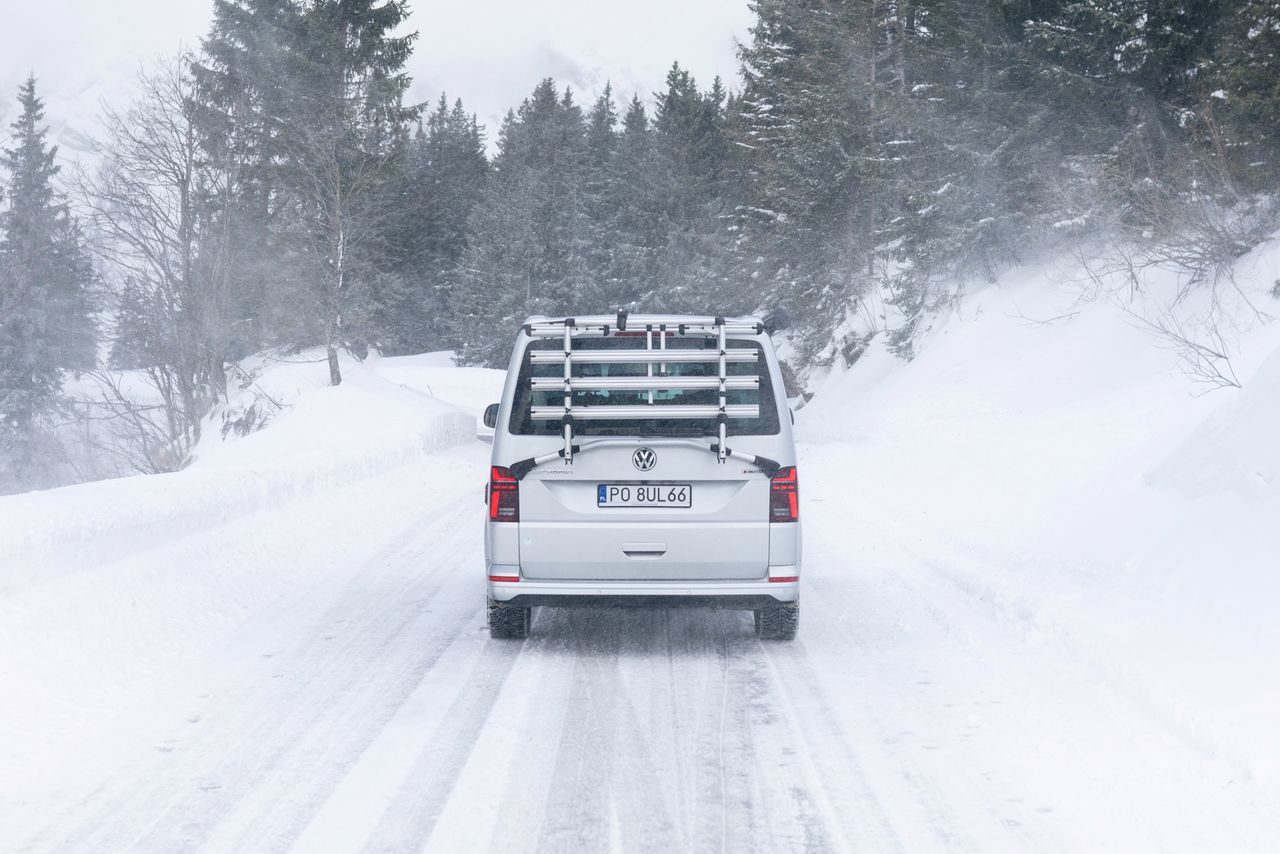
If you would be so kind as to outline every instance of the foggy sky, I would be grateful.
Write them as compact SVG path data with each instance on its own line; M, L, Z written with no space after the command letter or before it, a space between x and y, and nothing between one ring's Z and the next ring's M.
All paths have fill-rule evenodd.
M541 77L551 76L578 89L585 103L611 80L620 102L638 93L645 100L660 86L672 61L678 59L706 86L717 73L732 84L737 73L734 38L745 39L751 19L746 0L412 0L413 14L409 27L421 33L409 70L414 78L413 100L431 101L447 90L451 100L459 95L486 126L492 142L504 111L519 104ZM10 4L0 15L0 137L5 140L16 111L16 89L29 72L35 72L53 135L71 157L88 145L82 134L96 132L96 119L102 99L123 107L138 67L184 46L196 48L210 21L212 0L47 0L43 3Z

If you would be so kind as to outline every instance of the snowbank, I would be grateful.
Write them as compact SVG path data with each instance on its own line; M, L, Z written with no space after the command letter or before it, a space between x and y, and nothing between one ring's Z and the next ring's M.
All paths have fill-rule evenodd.
M798 419L809 465L838 466L848 478L844 525L881 527L898 531L940 578L969 595L975 606L1023 628L1028 643L1051 643L1070 651L1077 662L1146 707L1223 765L1223 784L1252 778L1280 794L1280 622L1273 613L1280 591L1280 322L1261 322L1243 302L1280 315L1271 291L1280 262L1280 239L1243 258L1236 269L1239 299L1222 324L1242 387L1204 392L1177 362L1177 354L1137 318L1159 316L1174 304L1179 282L1167 271L1153 276L1134 302L1080 301L1085 274L1073 260L1019 270L964 300L954 315L939 321L911 363L898 362L877 341L854 368L829 375ZM1193 315L1204 295L1193 294L1177 311Z
M1150 479L1153 486L1172 489L1191 499L1218 493L1232 493L1244 499L1262 499L1280 493L1280 350L1276 350L1247 384L1204 421L1165 463L1152 472Z
M7 595L46 581L310 494L361 479L447 447L476 438L475 416L378 375L375 359L368 365L344 359L344 383L335 389L327 385L327 365L314 354L305 353L281 361L261 359L247 368L243 389L233 396L228 408L211 416L191 466L175 474L126 478L0 498L0 595ZM236 421L269 425L243 436L223 422ZM242 417L254 406L253 418Z
M438 352L419 355L384 358L374 363L380 375L403 386L449 402L481 419L485 408L490 404L499 402L507 371L474 367L457 367L452 353ZM478 434L483 437L491 437L494 431L481 425Z

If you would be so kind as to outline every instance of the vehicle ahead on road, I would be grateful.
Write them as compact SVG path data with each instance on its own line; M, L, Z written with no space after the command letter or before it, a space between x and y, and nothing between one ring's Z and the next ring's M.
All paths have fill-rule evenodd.
M696 605L754 611L757 635L790 640L797 633L801 547L796 460L792 427L777 356L760 319L633 315L621 311L615 316L527 319L517 336L501 401L485 410L485 424L494 428L485 541L490 632L495 639L527 637L533 606Z

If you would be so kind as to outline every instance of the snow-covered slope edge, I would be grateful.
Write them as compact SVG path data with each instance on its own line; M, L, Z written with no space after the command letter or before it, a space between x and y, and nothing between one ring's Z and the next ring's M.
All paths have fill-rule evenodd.
M375 366L346 361L342 386L327 388L327 367L304 356L268 366L255 377L252 394L282 408L265 428L246 436L220 435L217 418L211 419L192 465L181 472L89 483L43 492L0 498L0 594L6 595L88 567L329 488L350 483L411 460L476 438L476 416L382 377Z
M1222 787L1257 784L1280 795L1280 622L1274 614L1280 591L1280 323L1256 317L1242 302L1280 316L1272 291L1280 268L1280 240L1274 239L1240 260L1234 273L1240 292L1224 286L1221 328L1242 386L1207 393L1184 372L1174 351L1140 317L1202 317L1210 297L1199 291L1177 304L1178 280L1167 271L1150 278L1134 300L1080 301L1089 279L1074 259L1013 271L995 285L968 296L952 316L940 320L910 364L896 361L878 340L852 369L833 372L798 418L808 463L845 471L849 497L842 507L815 506L809 524L845 524L856 549L858 526L888 529L934 573L933 582L963 591L977 610L1020 629L1028 644L1050 644L1068 651L1073 661L1148 710L1180 737L1219 762Z

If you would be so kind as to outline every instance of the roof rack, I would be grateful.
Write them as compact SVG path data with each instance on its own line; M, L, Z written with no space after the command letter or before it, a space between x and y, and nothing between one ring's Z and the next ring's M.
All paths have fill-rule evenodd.
M571 465L575 451L573 428L575 420L603 421L608 420L656 419L661 420L716 419L719 443L712 448L721 464L733 453L726 444L729 419L759 418L759 405L727 405L728 390L759 389L760 377L728 377L728 364L759 362L759 350L746 348L728 349L727 340L730 335L759 335L765 332L763 324L752 319L727 320L723 317L695 317L672 315L633 315L619 310L614 323L594 318L580 322L574 318L530 321L521 327L529 337L563 340L563 351L533 351L530 355L532 364L563 363L563 378L533 378L532 389L546 391L563 390L562 406L533 406L530 417L543 421L561 421L563 428L564 448L556 454ZM598 405L573 407L574 391L610 390L648 392L648 405ZM573 350L573 339L584 337L607 337L611 334L645 335L645 350ZM646 364L646 377L573 377L573 364ZM719 391L718 405L680 405L655 403L655 391L699 389ZM666 348L669 335L713 336L719 345L716 350L676 350ZM718 376L686 377L667 374L670 364L711 363L718 365Z
M611 331L641 333L647 329L662 327L670 333L679 335L700 334L716 335L722 326L731 335L755 335L764 334L766 330L763 322L756 319L727 319L723 317L705 317L678 315L632 315L625 311L618 311L614 324L596 318L579 320L574 318L550 320L531 320L523 325L524 331L532 337L560 337L566 324L571 325L579 334L600 335L609 335Z

